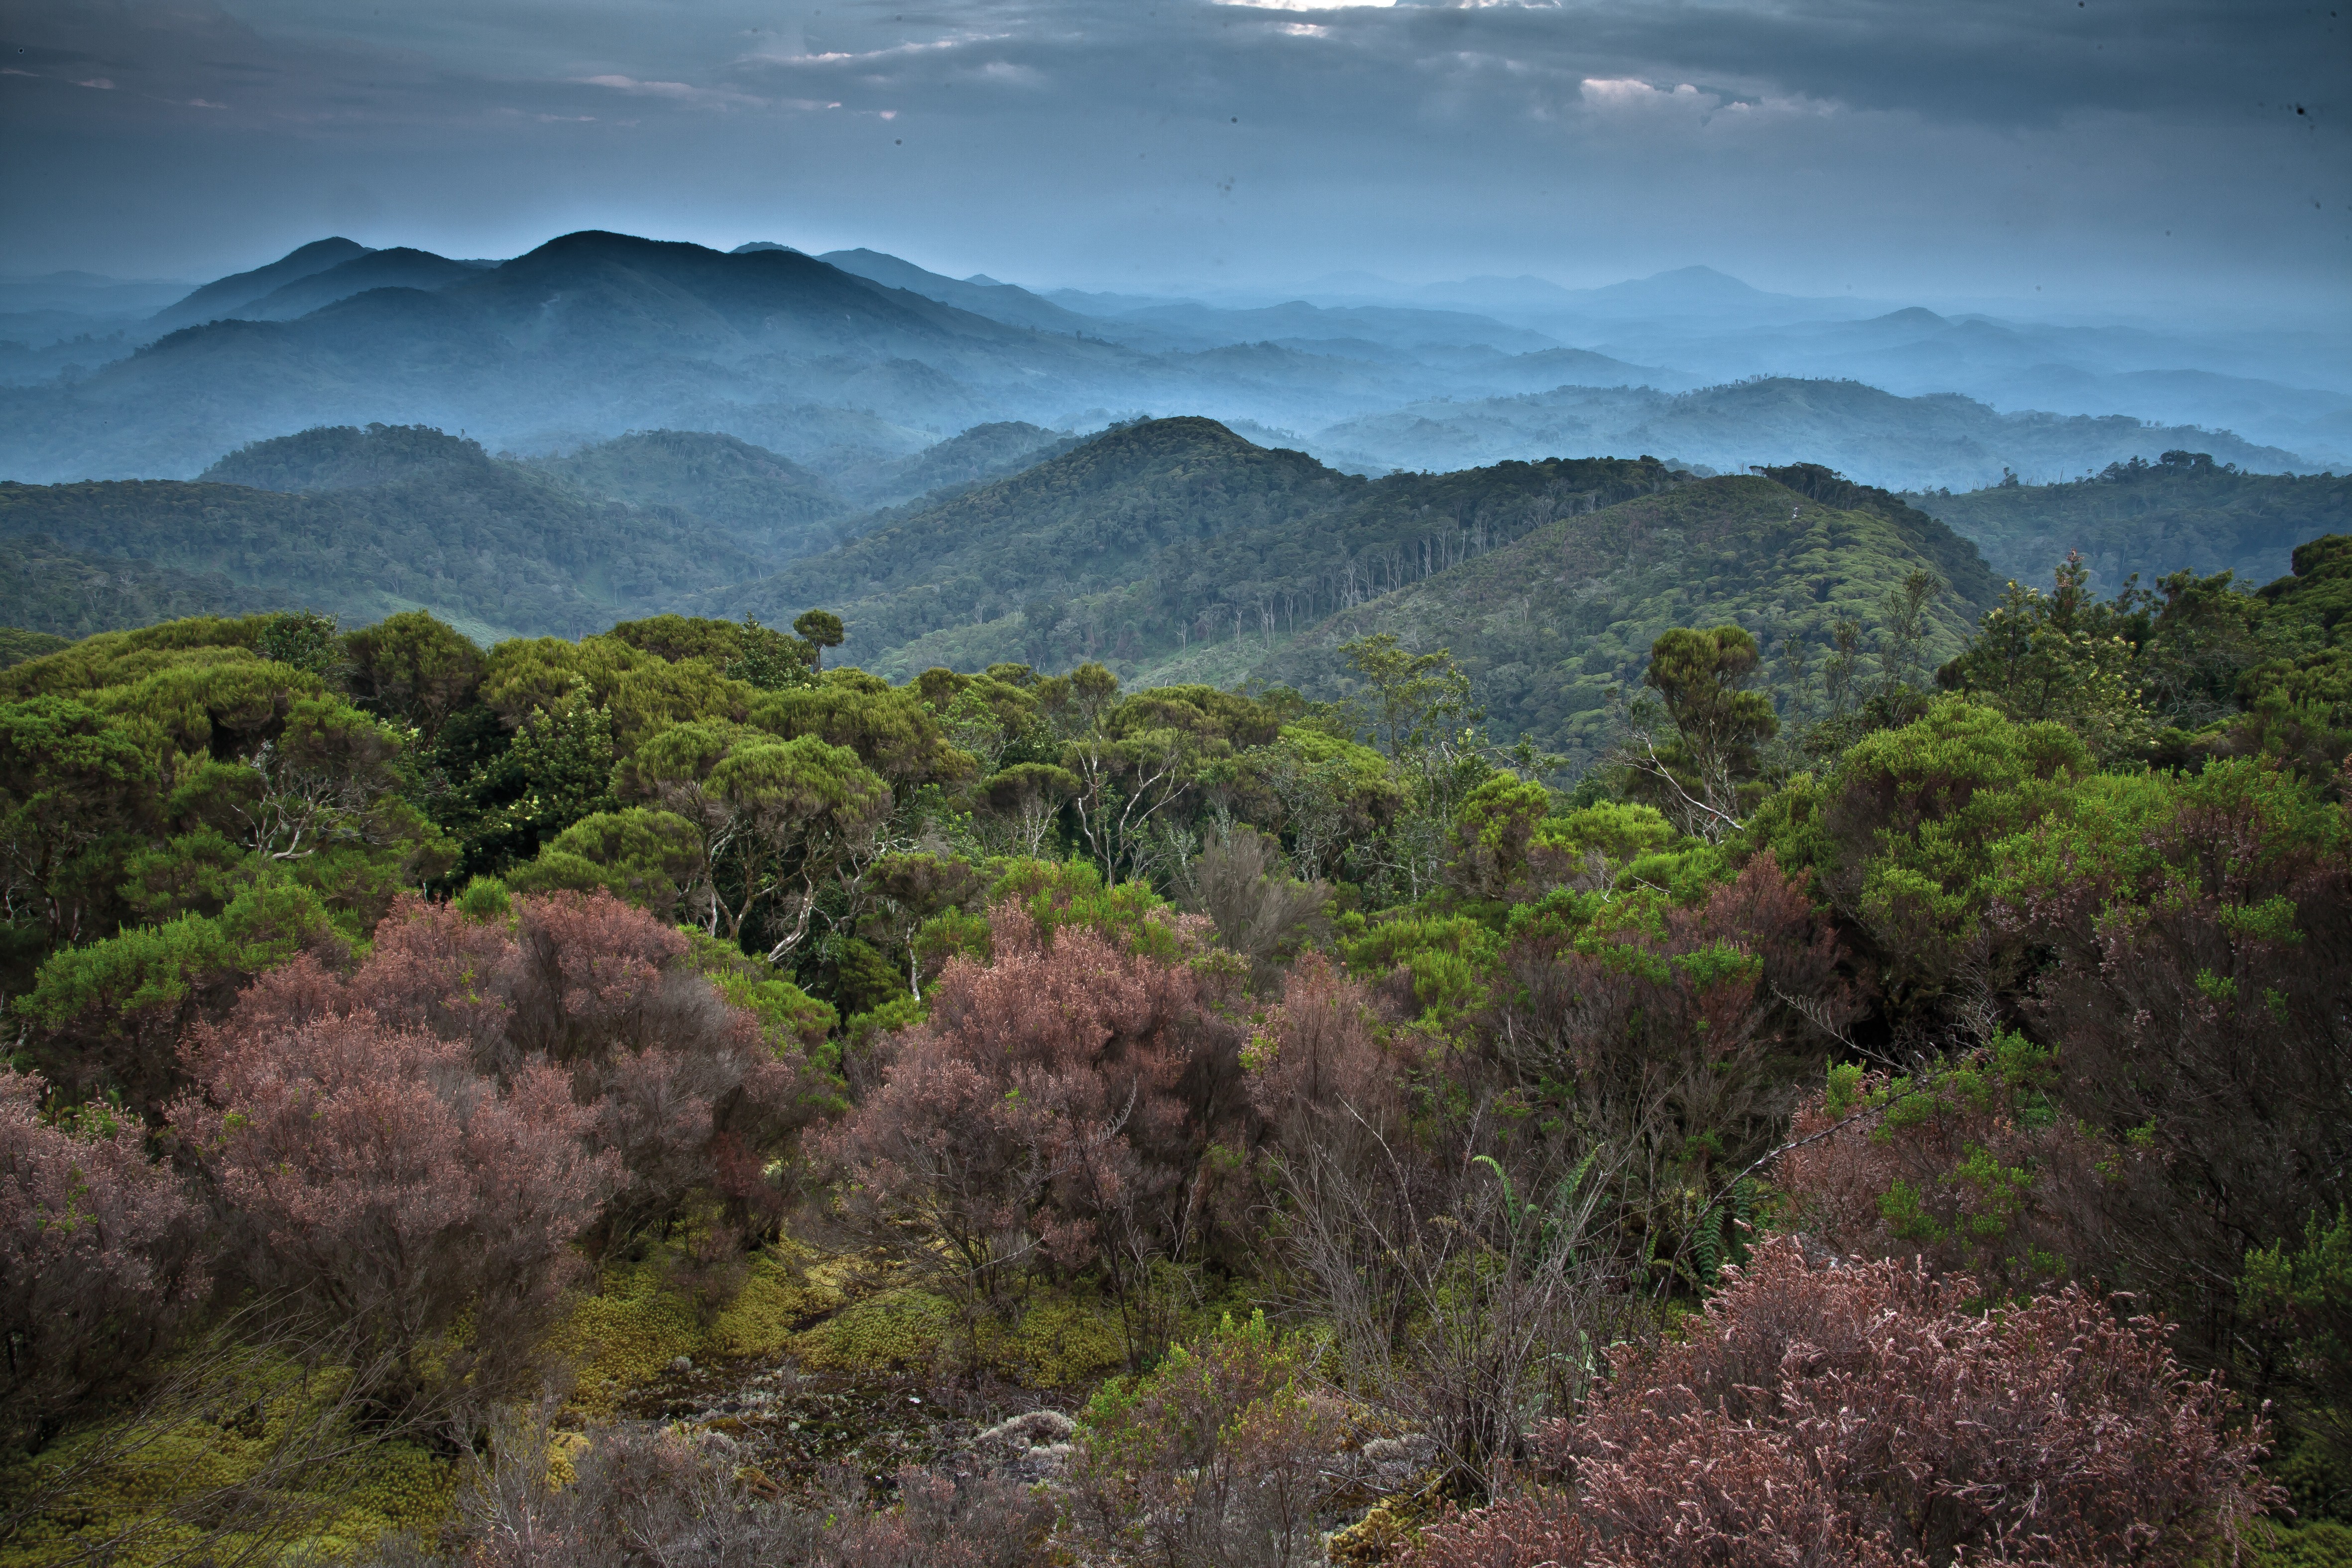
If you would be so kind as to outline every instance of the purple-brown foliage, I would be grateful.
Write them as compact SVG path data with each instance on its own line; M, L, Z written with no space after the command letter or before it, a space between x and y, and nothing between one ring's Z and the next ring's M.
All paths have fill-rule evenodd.
M478 922L450 906L403 899L377 931L370 957L346 978L301 961L267 975L242 997L228 1026L288 1026L323 1016L364 1016L457 1044L468 1068L509 1082L536 1062L561 1068L573 1099L592 1110L591 1146L620 1154L628 1180L601 1213L595 1237L605 1243L667 1218L696 1187L727 1188L740 1206L759 1207L743 1169L750 1147L773 1144L808 1117L807 1065L795 1042L778 1042L691 967L687 936L604 892L517 899L509 921Z
M469 1380L476 1394L494 1394L529 1367L529 1347L543 1327L572 1257L569 1245L624 1176L619 1157L585 1147L595 1112L574 1102L564 1073L542 1060L525 1065L501 1084L470 1067L462 1043L362 1015L330 1014L290 1022L257 1010L199 1031L188 1052L195 1089L172 1106L172 1128L205 1167L220 1200L237 1272L263 1289L281 1292L353 1335L362 1362L389 1357L394 1379L380 1398L394 1410ZM463 1322L463 1343L445 1340ZM288 977L307 988L314 974Z
M1202 1023L1200 983L1187 967L1128 950L1085 925L1047 931L1011 903L992 914L993 958L984 965L959 957L941 973L929 1022L902 1038L878 1088L820 1146L845 1175L853 1211L885 1228L910 1222L950 1249L954 1287L975 1297L992 1289L1007 1267L1031 1259L1073 1269L1101 1261L1117 1270L1174 1242L1207 1129L1186 1090L1208 1051L1232 1052L1230 1038Z
M192 1030L184 1054L196 1088L172 1107L173 1129L207 1172L225 1221L228 1267L247 1282L282 1292L362 1336L363 1352L391 1358L409 1382L395 1405L463 1376L477 1394L522 1376L578 1237L606 1243L668 1217L698 1189L723 1197L739 1218L774 1221L757 1152L803 1117L805 1061L692 969L689 940L607 893L517 900L509 918L480 922L451 907L403 899L378 929L370 956L347 976L303 956L258 978L221 1022Z
M58 1122L41 1114L45 1081L0 1064L0 1450L27 1439L37 1448L46 1426L79 1395L139 1363L160 1345L204 1286L193 1258L196 1208L176 1174L145 1156L141 1122L100 1106L87 1107Z
M1563 1485L1454 1519L1427 1532L1414 1568L1783 1568L2000 1562L2058 1568L2228 1562L2240 1526L2276 1500L2255 1469L2262 1430L2228 1428L2229 1401L2216 1382L2189 1380L2166 1348L2166 1329L2149 1319L2125 1322L2075 1288L2013 1308L1973 1309L1977 1282L1891 1261L1858 1264L1812 1257L1786 1237L1765 1244L1677 1343L1615 1355L1612 1380L1578 1420L1551 1423L1537 1440Z
M1588 1143L1606 1147L1632 1184L1626 1193L1653 1210L1639 1225L1676 1228L1692 1217L1676 1213L1682 1192L1712 1193L1778 1136L1793 1099L1789 1081L1798 1063L1817 1060L1826 1029L1839 1028L1860 1012L1834 931L1812 908L1804 878L1784 875L1769 851L1756 856L1701 906L1666 908L1651 925L1611 933L1599 942L1536 926L1505 953L1507 975L1489 1030L1491 1047L1507 1073L1540 1094L1563 1096L1569 1123ZM1720 1212L1698 1216L1713 1232Z

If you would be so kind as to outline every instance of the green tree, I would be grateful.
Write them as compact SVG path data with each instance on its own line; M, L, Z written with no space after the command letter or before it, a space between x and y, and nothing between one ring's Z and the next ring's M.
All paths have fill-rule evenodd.
M1777 732L1778 721L1769 696L1747 689L1761 660L1754 637L1734 625L1709 629L1674 628L1654 640L1643 683L1658 695L1631 706L1628 739L1619 753L1637 793L1657 805L1686 833L1715 842L1738 830L1746 814L1760 796L1761 747Z
M2072 553L2056 568L2049 595L2011 582L1999 605L1986 614L1969 647L1937 671L1937 684L2021 721L2054 721L2067 725L2106 763L2145 759L2152 735L2151 715L2141 694L2135 647L2127 637L2131 601L2101 601L2088 591L2089 570L2078 553Z
M822 668L823 650L841 646L845 639L845 627L840 616L820 609L812 609L803 613L793 621L793 631L817 652L811 662L814 668Z
M618 774L624 794L653 802L695 826L700 849L686 900L709 932L743 942L757 914L766 920L769 961L780 962L807 938L822 891L859 879L879 849L877 832L891 813L890 788L850 751L807 735L782 742L765 733L721 723L677 725L653 737L625 763Z
M345 682L356 700L370 711L415 730L429 746L449 716L477 697L484 668L483 653L473 643L426 612L411 610L344 636Z
M110 719L79 701L52 695L0 705L0 899L10 924L34 927L47 944L104 935L103 910L112 889L115 847L148 825L157 769L148 752Z
M1343 644L1339 651L1363 688L1356 702L1377 744L1395 762L1456 722L1475 723L1479 717L1472 704L1469 680L1445 648L1416 655L1404 648L1393 634L1379 633Z

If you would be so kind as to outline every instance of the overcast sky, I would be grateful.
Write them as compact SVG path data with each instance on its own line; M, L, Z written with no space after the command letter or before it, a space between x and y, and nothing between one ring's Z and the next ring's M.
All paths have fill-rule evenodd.
M257 264L328 233L463 256L509 256L569 229L601 227L720 246L770 238L814 250L867 245L952 274L1108 289L1278 285L1350 268L1411 280L1525 272L1579 286L1704 262L1773 289L1932 301L1968 298L2344 310L2352 269L2352 23L2328 5L2229 0L1632 0L1331 6L1316 0L0 0L0 172L8 272L80 268L124 276L201 278Z

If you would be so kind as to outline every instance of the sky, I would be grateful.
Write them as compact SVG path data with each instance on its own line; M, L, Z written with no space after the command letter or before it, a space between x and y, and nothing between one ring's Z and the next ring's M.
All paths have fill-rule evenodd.
M508 257L570 230L597 227L727 247L768 238L813 251L867 245L952 275L1116 290L1280 289L1346 270L1416 282L1496 273L1585 287L1700 263L1782 292L1918 301L2018 300L2063 310L2344 311L2352 293L2352 5L2242 0L1584 0L1337 5L1305 0L0 0L0 270L197 279L255 265L326 234L464 257Z

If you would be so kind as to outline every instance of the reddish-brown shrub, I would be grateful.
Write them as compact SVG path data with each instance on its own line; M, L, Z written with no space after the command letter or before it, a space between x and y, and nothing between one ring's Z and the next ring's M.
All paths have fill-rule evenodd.
M1266 1012L1246 1051L1249 1101L1278 1145L1301 1150L1312 1142L1339 1139L1353 1142L1386 1122L1401 1105L1402 1070L1380 1040L1378 1010L1367 987L1346 974L1321 952L1304 954L1285 976L1282 1002Z
M1181 1091L1200 1041L1224 1042L1199 1027L1199 987L1189 969L1121 948L1090 928L1071 925L1049 934L1010 903L992 914L993 959L985 965L955 959L941 974L929 1024L902 1038L877 1089L820 1143L845 1177L851 1212L887 1233L911 1223L946 1249L948 1285L973 1301L997 1289L1008 1268L1034 1260L1069 1268L1102 1262L1121 1279L1182 1233L1185 1187L1195 1173L1206 1131Z
M161 1343L204 1283L194 1260L197 1210L177 1176L144 1155L141 1123L94 1105L55 1122L41 1114L45 1080L0 1065L0 1451L25 1443L39 1447L47 1424L81 1394L140 1362Z
M459 1045L470 1069L512 1082L534 1063L551 1063L567 1076L573 1099L592 1110L591 1146L620 1154L629 1179L604 1207L592 1237L601 1246L662 1222L697 1188L722 1185L721 1158L731 1162L724 1194L740 1218L759 1226L774 1222L775 1189L745 1180L746 1145L773 1146L810 1115L809 1065L795 1047L780 1047L751 1013L728 1002L693 966L688 937L609 894L568 892L516 900L509 920L481 922L447 905L404 898L378 929L369 958L346 978L303 959L264 975L240 999L226 1026L235 1029L286 1028L329 1017L364 1017Z
M1613 1381L1580 1419L1543 1428L1538 1443L1569 1487L1459 1518L1432 1531L1414 1560L1418 1568L1517 1568L1535 1538L1566 1568L2003 1563L2078 1568L2120 1563L2185 1565L2233 1551L2240 1526L2276 1500L2255 1469L2262 1426L2228 1430L2229 1401L2215 1381L2189 1381L2165 1347L2166 1329L2148 1319L2125 1322L2075 1288L2018 1308L1971 1309L1977 1282L1889 1261L1859 1265L1810 1256L1794 1238L1766 1243L1676 1344L1616 1355Z
M362 1364L380 1355L394 1364L381 1401L394 1409L467 1383L476 1395L494 1394L523 1374L570 1257L568 1247L625 1176L619 1156L585 1147L594 1111L575 1103L565 1074L544 1061L525 1066L502 1085L468 1067L463 1044L347 1013L298 1022L239 1017L195 1032L186 1054L195 1089L171 1107L172 1128L208 1172L227 1216L234 1266L251 1283L283 1292L354 1335Z

